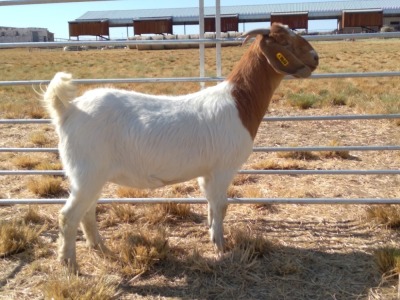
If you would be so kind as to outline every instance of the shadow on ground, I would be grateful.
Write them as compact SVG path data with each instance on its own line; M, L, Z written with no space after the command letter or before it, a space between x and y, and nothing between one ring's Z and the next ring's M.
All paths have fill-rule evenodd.
M218 259L205 257L195 251L188 253L183 249L171 248L171 254L167 260L154 266L153 270L135 280L127 281L119 287L127 298L133 297L199 299L353 299L368 298L369 291L379 285L381 278L372 255L359 251L337 251L346 246L346 239L340 241L331 248L317 251L312 249L297 248L280 244L273 245L265 252L260 255L244 249L227 253L223 257ZM330 230L328 226L319 228L313 223L303 224L292 222L281 224L277 222L270 221L263 225L267 232L276 234L292 232L295 238L297 233L302 236L308 231L327 239L344 238L359 234L358 229L354 224L345 223L337 224L342 231ZM362 237L366 242L370 239L367 233L363 232ZM370 244L366 243L370 247L374 247Z

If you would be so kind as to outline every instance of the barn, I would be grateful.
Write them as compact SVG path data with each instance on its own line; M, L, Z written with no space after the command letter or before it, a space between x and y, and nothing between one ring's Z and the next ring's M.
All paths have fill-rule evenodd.
M363 10L343 10L341 18L338 23L339 25L339 30L344 33L350 33L373 32L379 32L383 25L383 9L365 9Z
M165 17L163 18L138 18L133 20L133 24L134 32L135 35L150 34L171 34L173 33L173 29L172 17Z
M221 15L221 32L238 32L239 30L239 21L237 13L236 15ZM205 32L216 32L216 19L215 15L211 16L205 16Z
M69 33L70 37L78 37L82 35L87 35L103 37L108 37L109 35L109 24L108 20L100 20L102 21L82 22L69 22Z
M286 12L282 13L271 13L270 22L272 23L276 22L288 25L290 29L303 29L308 30L308 12Z
M272 22L279 22L287 24L293 29L308 30L310 21L321 20L336 20L338 25L336 29L338 33L355 32L371 32L378 31L384 26L390 26L395 30L400 30L400 1L396 0L346 0L348 1L290 3L250 5L221 6L221 32L244 31L247 23L262 23L267 27ZM80 26L84 27L91 23L105 22L101 25L112 27L127 27L127 37L130 29L135 35L146 34L169 34L174 33L174 26L199 25L199 7L183 7L183 8L159 9L148 9L104 11L90 11L70 23L74 23L70 29L70 37L78 37L77 33L81 35L104 36L106 29L97 24L91 29L75 29ZM205 21L205 32L215 32L216 28L215 23L216 7L204 7Z

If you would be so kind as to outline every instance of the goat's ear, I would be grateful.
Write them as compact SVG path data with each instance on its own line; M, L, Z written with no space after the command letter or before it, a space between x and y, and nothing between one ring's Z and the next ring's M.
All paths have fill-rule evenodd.
M278 73L286 75L292 75L296 77L305 78L311 76L311 71L309 67L304 64L290 51L285 48L275 41L270 40L266 42L264 52L267 59L270 64L274 70Z

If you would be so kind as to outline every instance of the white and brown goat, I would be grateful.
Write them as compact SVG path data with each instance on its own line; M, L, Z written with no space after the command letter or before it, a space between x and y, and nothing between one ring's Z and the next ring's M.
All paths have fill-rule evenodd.
M208 202L208 219L211 239L219 251L223 251L223 221L227 207L227 189L237 171L252 152L253 142L261 121L267 110L271 97L285 75L304 78L310 76L318 64L318 54L307 41L281 24L274 24L268 29L260 29L247 32L244 37L257 37L224 82L192 94L181 96L155 96L130 91L107 88L99 88L87 91L82 96L75 98L76 90L70 74L57 73L45 92L44 100L54 122L59 138L59 148L62 161L71 185L71 195L59 215L60 235L59 258L73 270L77 270L75 242L78 227L80 222L89 247L105 249L96 225L95 212L96 203L102 188L107 181L136 188L152 189L196 178Z

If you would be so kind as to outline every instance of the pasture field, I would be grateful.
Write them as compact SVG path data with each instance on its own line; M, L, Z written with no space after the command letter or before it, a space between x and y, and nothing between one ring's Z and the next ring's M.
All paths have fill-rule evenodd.
M86 248L82 233L78 233L77 252L81 276L68 275L57 260L58 215L59 205L28 205L0 206L0 299L398 299L400 260L400 208L393 206L343 205L230 205L225 222L226 253L218 258L209 240L205 205L108 205L98 205L97 218L101 234L115 255L106 256ZM77 78L172 77L198 76L198 49L147 51L125 50L66 52L56 50L11 49L0 51L0 81L10 80L51 79L57 71L69 71ZM350 114L363 113L400 113L400 77L386 78L284 80L272 99L269 116ZM400 198L400 175L332 176L237 175L228 192L230 197L289 197ZM358 121L263 122L255 142L255 146L400 145L400 120ZM320 55L320 66L316 73L391 71L400 71L400 39L323 42L312 43ZM400 151L371 152L253 153L242 169L400 169ZM60 177L2 176L0 180L0 199L68 197L68 179ZM30 86L0 87L0 118L47 118L39 97ZM29 125L0 125L0 147L57 147L57 138L52 125ZM140 191L109 184L103 190L102 197L201 197L196 180L188 182L152 191ZM28 154L0 153L0 170L31 169L63 169L56 155L47 153ZM200 89L197 83L143 84L118 84L121 88L156 94L185 94ZM222 47L223 75L227 75L245 51L244 47ZM206 76L215 76L215 49L206 49ZM95 85L81 85L80 92L89 89Z

